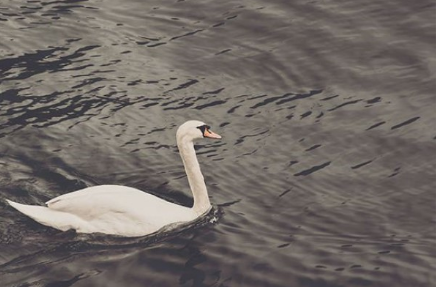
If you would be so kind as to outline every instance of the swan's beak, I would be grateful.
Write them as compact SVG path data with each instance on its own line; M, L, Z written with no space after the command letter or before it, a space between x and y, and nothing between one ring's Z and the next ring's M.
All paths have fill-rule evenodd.
M222 137L218 134L215 133L208 129L206 129L204 133L204 137L208 138L217 139L221 139Z

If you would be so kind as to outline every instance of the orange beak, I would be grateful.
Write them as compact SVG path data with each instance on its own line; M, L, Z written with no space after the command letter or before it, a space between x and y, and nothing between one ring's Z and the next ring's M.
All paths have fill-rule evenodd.
M223 138L219 135L215 133L208 129L206 129L204 133L204 137L209 138L216 139L220 139Z

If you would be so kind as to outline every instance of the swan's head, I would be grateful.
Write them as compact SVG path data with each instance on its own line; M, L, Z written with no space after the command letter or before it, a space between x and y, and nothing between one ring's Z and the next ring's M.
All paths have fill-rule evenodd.
M196 139L204 138L219 139L221 138L221 136L211 131L210 126L204 123L204 122L193 120L191 120L186 122L179 127L177 131L176 138L177 136L178 141L185 140L192 141Z

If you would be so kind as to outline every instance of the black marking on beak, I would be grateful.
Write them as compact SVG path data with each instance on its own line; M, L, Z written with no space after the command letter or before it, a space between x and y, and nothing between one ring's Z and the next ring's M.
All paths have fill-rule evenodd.
M209 130L211 127L208 125L203 125L196 128L200 129L203 135L204 138L205 136L205 132Z

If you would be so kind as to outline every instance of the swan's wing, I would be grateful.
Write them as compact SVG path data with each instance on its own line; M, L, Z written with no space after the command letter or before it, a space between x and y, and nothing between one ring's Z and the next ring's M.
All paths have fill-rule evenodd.
M97 186L89 187L76 191L59 196L48 201L46 203L50 208L54 207L61 202L65 202L71 199L84 198L90 195L91 194L95 195L99 195L113 193L123 192L124 189L133 190L137 190L132 188L114 185L99 185L101 186Z
M78 217L84 223L74 228L82 232L98 232L128 236L138 236L155 232L168 224L193 220L196 216L191 209L168 202L155 196L130 187L118 186L95 186L57 197L47 202L48 208Z
M129 187L113 185L102 185L87 188L74 192L59 196L47 202L49 208L55 210L70 213L78 216L87 221L91 221L97 218L107 217L128 218L131 220L139 220L145 222L153 222L163 224L168 221L184 221L190 219L191 216L190 209L167 201L145 192Z
M149 206L154 203L162 200L154 196L136 189L122 186L107 185L99 186L86 188L78 191L62 195L51 200L46 203L50 209L64 212L76 215L85 220L90 221L100 218L109 214L117 214L120 216L127 214L131 216L135 216L143 210L144 205Z

